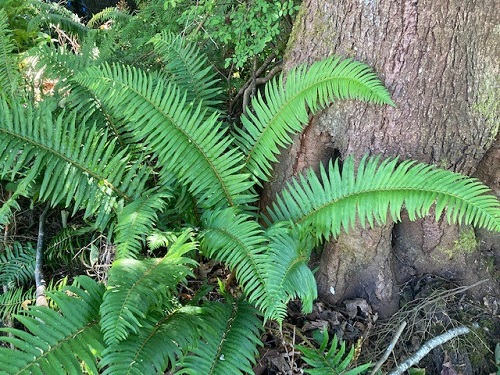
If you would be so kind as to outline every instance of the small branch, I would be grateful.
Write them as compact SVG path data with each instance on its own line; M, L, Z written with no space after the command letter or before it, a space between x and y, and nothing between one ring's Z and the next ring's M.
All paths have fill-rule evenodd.
M407 324L406 320L405 322L402 322L398 329L389 345L385 351L384 354L381 359L377 362L370 375L375 375L376 373L383 364L386 361L390 354L393 350L399 338Z
M416 364L424 357L433 349L438 346L443 344L459 335L466 334L470 332L469 328L462 326L453 329L429 340L416 352L393 370L387 375L400 375L412 366Z
M254 84L252 84L248 87L245 89L243 97L243 109L244 113L246 112L246 108L247 108L250 97L250 95L256 86L257 85L266 83L270 80L278 73L282 70L282 64L279 64L269 71L269 73L264 77L255 79Z
M276 57L277 56L273 53L265 59L265 60L260 67L256 70L255 75L257 77L258 77L264 72L267 67ZM242 86L236 95L232 100L233 104L238 98L244 94L246 89L253 83L253 77L252 77ZM230 109L230 114L232 111L232 106Z
M48 305L45 293L45 281L43 278L43 255L44 229L45 220L49 210L50 205L48 202L39 219L39 226L37 244L36 252L35 269L34 273L35 277L36 293L36 306L48 306Z

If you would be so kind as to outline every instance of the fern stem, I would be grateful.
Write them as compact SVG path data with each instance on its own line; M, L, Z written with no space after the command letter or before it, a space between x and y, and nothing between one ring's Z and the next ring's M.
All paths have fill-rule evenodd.
M36 306L48 306L45 293L45 281L43 277L43 244L45 233L44 229L46 216L47 216L50 207L50 203L47 203L39 219L39 226L37 242L36 255L35 268L34 272L36 289Z

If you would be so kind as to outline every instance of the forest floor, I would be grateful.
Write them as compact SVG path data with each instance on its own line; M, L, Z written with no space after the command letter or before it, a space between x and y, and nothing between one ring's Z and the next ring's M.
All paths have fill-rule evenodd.
M348 350L354 345L355 351L353 366L370 362L374 365L382 358L401 325L406 324L389 356L382 365L379 373L386 374L423 346L428 340L454 328L462 326L471 328L471 333L457 337L433 349L415 366L410 374L441 375L479 375L498 374L495 362L495 347L500 341L500 301L492 300L475 301L471 292L475 286L460 287L448 281L428 274L404 285L401 289L402 301L400 310L388 319L379 320L365 299L345 300L342 306L330 306L319 301L314 304L313 312L304 316L300 311L300 305L292 302L289 307L289 315L284 324L281 332L276 324L268 323L263 337L264 347L260 349L261 357L258 364L254 369L256 375L281 374L303 374L305 365L294 345L319 345L313 337L318 337L317 331L327 328L331 338L335 335L347 344ZM415 296L412 300L404 301L405 294Z
M322 335L318 333L326 327L331 339L335 335L347 345L346 353L354 346L355 352L351 368L369 362L375 365L383 356L401 325L405 326L394 347L377 374L386 374L418 350L431 339L455 328L463 326L470 328L472 332L454 338L430 351L418 364L412 367L411 375L500 375L500 368L495 363L495 346L500 343L500 301L493 299L478 300L473 291L481 282L465 287L433 275L426 275L413 279L400 288L401 308L388 319L380 320L365 299L357 298L335 306L316 301L310 314L302 314L300 302L289 303L288 316L281 328L274 322L267 322L262 339L264 346L259 349L260 357L254 369L254 375L286 375L305 374L306 364L301 358L301 353L293 347L299 345L318 348ZM218 280L222 280L228 290L238 293L233 277L222 265L212 261L200 265L198 277L208 279L209 284L217 285ZM209 299L221 298L214 290Z

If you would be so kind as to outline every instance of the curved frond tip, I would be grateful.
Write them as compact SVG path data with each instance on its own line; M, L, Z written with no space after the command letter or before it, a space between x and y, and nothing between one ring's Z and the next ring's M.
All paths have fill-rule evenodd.
M385 104L394 105L387 90L369 67L362 63L348 59L333 57L315 63L309 67L301 66L292 70L287 75L285 84L282 76L273 80L265 86L264 94L256 96L252 101L252 112L248 111L242 118L243 128L236 131L235 137L239 145L245 154L245 166L255 176L260 179L267 180L271 172L271 163L276 161L276 156L279 152L279 147L284 147L291 144L293 135L301 131L304 125L308 122L309 114L317 112L338 99L357 99L378 104Z

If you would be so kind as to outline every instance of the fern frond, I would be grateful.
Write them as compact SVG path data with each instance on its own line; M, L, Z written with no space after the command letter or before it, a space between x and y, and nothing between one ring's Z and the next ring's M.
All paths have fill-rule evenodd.
M198 344L199 331L205 329L204 322L201 318L203 308L191 306L186 306L175 308L164 313L155 312L149 315L143 322L137 334L131 334L124 340L109 346L104 350L102 359L99 366L104 369L102 375L128 375L163 374L169 367L174 368L178 358L187 353L194 345Z
M46 3L42 1L34 1L30 3L37 8L39 11L35 17L32 17L28 25L28 30L39 30L42 25L50 28L56 26L64 30L66 33L78 36L80 40L84 38L89 29L82 23L78 16L56 2Z
M342 228L347 231L358 221L363 226L386 222L388 212L393 221L400 221L400 211L405 208L411 220L427 215L434 204L436 221L446 210L446 218L450 223L469 224L495 231L500 231L500 202L495 196L486 194L490 189L476 179L421 163L406 160L399 164L397 159L388 159L380 163L378 157L365 158L361 161L356 174L354 161L351 157L344 162L341 173L339 163L330 163L327 171L322 166L320 173L321 181L312 170L290 183L277 199L269 213L271 222L291 221L302 226L307 230L313 230L317 239L336 237Z
M23 244L16 242L2 249L0 247L0 285L5 285L12 287L27 284L34 279L35 259L36 250L30 242L26 242Z
M173 81L179 88L187 93L186 98L188 103L192 102L201 103L207 107L212 107L221 103L220 97L222 90L218 84L215 73L209 65L205 56L199 53L198 47L194 44L191 44L181 37L170 32L162 32L153 37L150 41L153 45L155 51L161 58L164 64L163 69L167 72L169 79Z
M121 11L115 7L107 7L98 13L94 14L91 19L87 23L87 27L94 28L99 25L111 20L126 22L129 22L134 17L126 12Z
M136 258L140 252L145 241L145 235L150 233L158 218L157 213L163 210L165 206L164 198L170 198L165 192L160 194L154 194L150 196L140 197L127 205L123 209L117 216L118 220L115 229L116 236L114 241L117 245L116 252L116 259L129 258Z
M14 97L21 78L14 55L15 48L12 37L12 33L9 27L7 14L4 9L0 9L0 96L5 96Z
M172 84L168 85L161 80L154 80L152 75L132 67L116 65L104 65L99 67L91 67L76 77L76 81L88 88L98 97L100 101L112 111L117 118L123 118L130 133L136 141L143 142L145 146L158 159L158 165L167 171L174 171L179 177L179 181L188 185L191 191L199 200L202 207L208 208L220 205L236 205L250 202L254 197L246 193L252 184L247 175L241 173L242 154L236 149L228 149L232 141L214 115L206 119L201 107L188 104L178 88Z
M196 248L196 242L187 242L190 232L186 231L170 248L164 258L139 260L129 259L121 259L114 262L109 274L108 288L104 296L104 300L101 309L101 325L107 345L115 344L126 339L130 332L138 334L142 322L146 317L149 310L153 308L173 308L171 300L176 290L177 284L185 280L187 276L192 275L191 268L197 264L193 259L182 256Z
M271 319L281 323L287 314L287 305L290 300L297 298L302 299L302 312L307 313L312 311L313 302L317 297L317 289L316 282L308 264L312 247L293 233L289 233L284 226L277 225L270 228L266 233L269 239L268 251L262 256L261 267L265 272L265 287L266 293L259 297L254 303L264 314L265 320Z
M35 64L36 69L42 72L44 78L56 81L55 92L59 101L59 105L77 113L77 117L83 121L82 126L87 124L94 123L100 128L107 129L113 136L117 138L121 145L128 144L127 139L127 135L121 128L119 124L114 122L111 115L102 106L97 98L86 88L80 85L72 79L74 75L83 71L89 66L94 66L99 64L103 60L102 51L95 46L94 38L89 35L82 44L81 53L76 54L63 46L57 49L50 46L42 46L36 49L31 50L31 58ZM98 49L98 54L94 51Z
M345 342L342 342L339 348L339 340L335 334L330 347L326 352L329 340L326 328L323 332L323 339L319 348L309 348L305 346L297 345L295 346L302 354L301 358L313 369L304 369L304 372L311 375L357 375L362 373L372 366L370 363L358 366L350 370L347 370L354 357L354 346L351 347L349 353L345 354Z
M30 173L37 173L40 177L40 196L42 200L50 200L53 206L62 202L67 208L73 200L74 210L85 209L85 217L98 212L97 225L104 225L108 219L110 211L117 200L127 201L137 197L142 190L149 175L148 169L139 163L129 164L130 157L126 149L118 150L113 140L109 141L106 131L98 131L95 127L77 126L74 113L63 113L54 119L50 107L42 102L34 109L28 105L26 109L17 104L10 109L5 101L0 101L0 178L15 179L16 174L23 168L31 167Z
M250 215L240 212L235 208L205 212L202 217L202 224L204 229L202 236L201 249L206 256L225 263L234 273L240 285L242 285L250 302L256 301L265 295L265 276L267 263L262 265L262 254L266 249L268 241L259 225Z
M99 327L99 308L104 290L104 286L85 276L81 276L76 279L76 283L82 287L71 286L64 292L48 293L57 304L59 312L46 307L31 307L25 315L18 315L14 316L29 330L29 333L13 328L2 328L0 331L9 333L14 337L0 336L0 340L14 345L17 350L0 347L0 368L8 374L32 373L37 374L83 374L81 361L94 373L98 373L95 353L101 353L104 348L102 337Z
M0 321L4 322L5 320L11 318L9 317L15 314L18 314L26 308L30 303L35 301L36 297L35 295L35 291L31 288L25 291L23 288L16 287L16 288L9 289L1 294L0 295Z
M59 231L49 242L44 251L44 258L47 262L49 267L53 267L63 265L67 267L71 265L77 253L91 242L91 237L90 233L96 230L90 226L82 227L73 227L69 226Z
M352 60L342 60L338 58L330 58L312 64L309 68L302 66L292 70L287 74L285 85L282 76L273 80L265 86L264 95L258 94L252 101L252 108L254 112L249 112L241 118L243 129L237 129L235 135L238 144L245 154L245 166L255 176L260 179L267 180L271 171L271 163L277 160L275 156L280 153L278 147L284 147L292 143L292 136L302 130L304 124L308 123L309 113L315 113L337 99L358 99L379 104L392 104L389 94L385 88L368 66Z
M230 374L253 373L252 366L258 353L257 346L261 346L260 336L262 329L262 322L258 317L256 309L246 302L242 301L234 301L230 299L225 303L209 303L204 306L206 314L204 318L204 328L201 332L201 343L187 356L183 360L178 374L205 375L221 375Z

